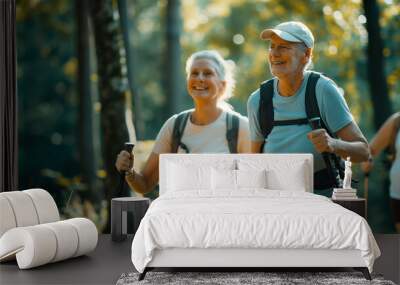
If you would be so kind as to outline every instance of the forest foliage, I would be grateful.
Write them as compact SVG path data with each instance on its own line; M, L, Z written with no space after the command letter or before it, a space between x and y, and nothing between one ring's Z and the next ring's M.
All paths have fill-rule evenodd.
M136 0L126 2L127 24L129 36L128 52L131 56L133 71L132 107L137 139L143 141L154 139L163 123L174 111L168 103L172 97L182 110L191 106L191 101L186 92L184 80L184 67L186 58L193 52L203 49L215 49L236 65L236 88L231 103L237 111L245 115L247 98L263 81L271 77L267 63L268 44L260 40L259 35L263 29L288 20L299 20L305 22L314 33L316 40L313 61L313 69L324 73L333 79L342 88L355 119L369 140L376 130L373 124L374 109L369 90L366 52L368 38L362 0L342 0L334 1L312 0L286 1L194 0L180 1L178 19L181 26L179 31L180 55L179 62L180 70L170 74L171 63L166 62L167 48L167 0ZM64 0L19 0L17 4L17 32L19 127L19 162L20 188L42 187L50 191L55 198L64 215L74 216L79 214L93 217L100 228L104 226L105 210L104 202L92 202L87 193L87 185L82 181L79 126L79 110L77 32L77 13L74 1ZM390 0L379 0L381 36L383 41L384 68L392 110L399 110L400 104L400 3ZM388 171L379 163L370 181L370 200L369 205L370 223L375 231L388 232L393 230L387 209L387 186L382 182ZM99 80L95 53L93 49L89 54L91 60L90 75L93 121L93 144L100 157L102 130L100 126L101 105L98 86ZM99 156L96 161L96 190L105 197L104 181L108 174L103 161ZM183 84L178 94L167 94L169 80L173 80L174 76ZM140 143L139 153L143 152L142 161L150 150L151 143ZM94 46L93 24L90 25L90 44ZM114 5L114 13L118 14L117 1L110 0ZM359 188L362 195L363 189L362 182Z

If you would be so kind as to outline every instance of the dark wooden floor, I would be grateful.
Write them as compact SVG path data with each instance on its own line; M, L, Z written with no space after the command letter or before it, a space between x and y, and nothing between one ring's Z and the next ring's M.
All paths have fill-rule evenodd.
M117 243L111 242L111 235L100 235L97 247L93 252L86 256L83 256L26 270L19 270L16 262L11 262L0 264L0 285L17 284L115 284L122 273L135 271L130 257L132 237L124 242Z
M388 235L380 234L375 234L375 237L381 251L381 257L377 259L374 265L374 272L379 273L384 275L385 279L391 280L397 284L400 284L400 234L386 234Z
M109 235L101 235L96 250L87 256L84 256L28 270L19 270L15 262L4 263L0 265L0 285L17 284L115 284L121 274L125 272L130 272L134 271L130 256L130 252L132 237L125 241L120 243L113 243ZM376 239L382 252L382 256L376 261L373 272L383 274L385 278L400 284L400 235L386 235L376 234Z

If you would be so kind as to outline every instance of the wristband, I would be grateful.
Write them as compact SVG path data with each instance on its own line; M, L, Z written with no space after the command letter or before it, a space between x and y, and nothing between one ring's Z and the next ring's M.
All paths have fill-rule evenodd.
M135 177L135 173L132 167L130 170L129 168L129 170L125 172L125 176L128 178L132 178L130 179L135 180L134 177Z

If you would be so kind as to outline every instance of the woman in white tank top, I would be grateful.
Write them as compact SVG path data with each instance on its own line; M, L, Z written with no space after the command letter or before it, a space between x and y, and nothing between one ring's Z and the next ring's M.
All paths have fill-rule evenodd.
M206 50L197 52L191 55L186 63L187 83L187 91L192 98L194 105L194 109L192 110L182 137L182 139L192 152L199 153L228 153L229 151L226 142L226 127L224 119L228 112L234 112L227 106L231 106L225 101L231 97L235 82L233 78L232 67L228 62L224 60L218 52ZM143 194L152 191L157 184L159 179L159 155L162 153L172 153L172 136L173 128L177 115L174 115L165 122L158 135L153 149L142 171L138 172L133 169L133 155L125 151L121 151L116 160L116 168L120 171L125 171L126 175L126 180L132 190ZM239 126L237 146L237 152L250 152L250 147L248 125L247 118L235 113L239 118ZM182 152L181 148L176 152Z

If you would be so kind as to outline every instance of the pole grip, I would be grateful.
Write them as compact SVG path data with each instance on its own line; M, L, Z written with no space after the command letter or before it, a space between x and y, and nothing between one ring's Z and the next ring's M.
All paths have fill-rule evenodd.
M315 130L321 128L321 121L320 117L313 117L315 118L311 118L309 121L310 124L313 130Z
M125 182L125 176L126 172L124 171L123 170L120 174L120 181L117 192L117 197L121 197L119 196L123 193ZM134 144L130 142L126 142L124 145L124 150L128 152L132 155L132 152L135 145Z
M135 144L130 142L126 142L124 145L124 149L130 153L131 153L135 145Z

